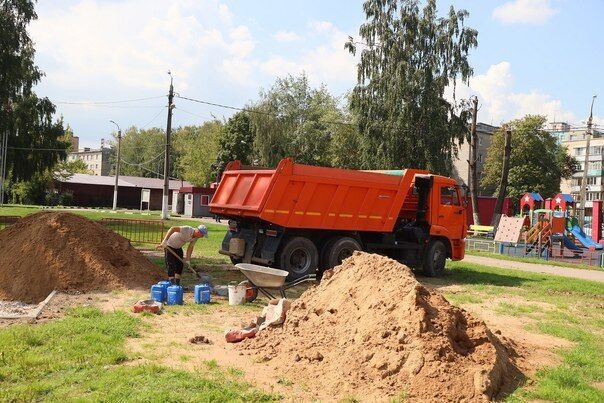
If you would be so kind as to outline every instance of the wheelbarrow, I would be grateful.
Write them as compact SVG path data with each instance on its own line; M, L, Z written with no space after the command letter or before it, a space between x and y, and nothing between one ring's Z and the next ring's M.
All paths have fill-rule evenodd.
M235 265L246 278L249 285L246 289L246 302L253 302L257 297L258 291L270 299L276 299L272 293L278 291L281 298L286 298L285 290L305 282L316 280L316 274L310 274L299 278L289 283L284 282L289 273L286 271L258 265L246 263L239 263Z

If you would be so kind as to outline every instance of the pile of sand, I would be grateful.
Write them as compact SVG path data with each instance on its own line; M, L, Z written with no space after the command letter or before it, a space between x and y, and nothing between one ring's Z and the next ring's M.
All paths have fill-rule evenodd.
M306 384L322 398L334 399L352 395L358 398L371 400L404 395L413 400L443 401L488 400L496 397L517 372L509 356L515 354L506 348L489 330L483 322L474 318L463 310L450 305L442 296L421 286L407 267L393 260L377 255L357 252L326 276L320 285L307 291L293 303L283 327L260 332L256 338L245 341L240 348L263 359L290 380Z
M23 218L13 225L0 232L0 300L15 300L36 303L46 298L52 290L86 292L95 290L106 291L123 287L130 288L147 287L162 278L162 271L139 252L130 245L129 241L111 230L82 216L61 212L41 212Z

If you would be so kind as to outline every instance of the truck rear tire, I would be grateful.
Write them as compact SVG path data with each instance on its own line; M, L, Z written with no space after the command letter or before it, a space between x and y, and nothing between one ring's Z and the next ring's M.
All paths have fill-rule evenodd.
M343 260L351 256L355 250L362 250L362 246L360 244L356 239L349 237L340 237L330 241L329 248L326 252L326 256L325 263L327 269L332 268L341 264Z
M423 273L428 277L438 277L442 276L445 267L446 257L446 248L442 241L438 240L433 240L429 245L424 258L423 265Z
M295 237L286 241L283 248L279 254L279 264L281 269L290 272L286 280L293 281L306 275L316 273L319 259L317 249L313 242L304 237Z

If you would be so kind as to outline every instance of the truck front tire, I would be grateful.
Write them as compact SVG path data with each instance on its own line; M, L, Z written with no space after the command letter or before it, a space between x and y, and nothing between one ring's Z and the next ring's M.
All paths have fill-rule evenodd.
M445 267L445 263L447 255L446 248L442 241L438 240L434 240L430 242L424 258L423 265L423 270L424 274L428 277L438 277L442 276Z
M304 237L295 237L286 241L285 245L279 254L279 264L281 269L290 272L286 280L293 281L306 275L316 273L319 258L317 249L313 242Z

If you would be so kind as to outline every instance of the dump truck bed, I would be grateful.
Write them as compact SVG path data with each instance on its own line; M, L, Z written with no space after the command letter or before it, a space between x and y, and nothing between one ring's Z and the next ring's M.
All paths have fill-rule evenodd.
M391 175L380 173L311 166L295 163L290 159L283 159L275 169L243 169L238 161L230 163L227 167L210 205L210 212L227 217L254 217L283 227L339 230L391 232L398 217L407 210L412 216L418 204L411 190L415 174L429 174L425 170L405 170L399 175Z

